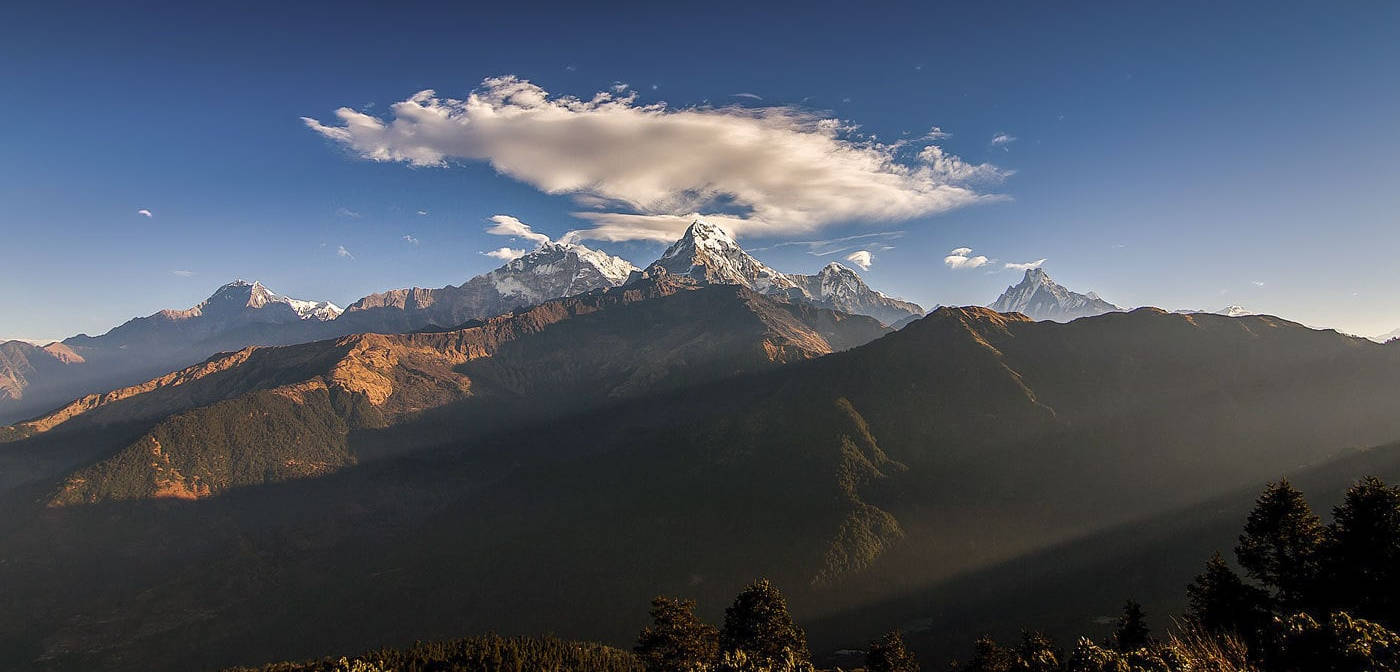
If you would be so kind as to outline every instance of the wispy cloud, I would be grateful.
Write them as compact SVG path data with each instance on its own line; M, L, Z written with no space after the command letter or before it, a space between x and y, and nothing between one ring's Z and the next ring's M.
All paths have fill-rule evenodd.
M794 241L786 241L765 247L751 248L749 252L759 252L782 247L804 247L809 254L816 256L825 256L842 253L860 247L870 247L872 242L894 240L904 236L905 231L888 231L854 235L822 240ZM893 247L885 244L876 244L881 250L893 249Z
M343 245L338 246L336 253L338 257L354 260L355 259L354 255L349 252Z
M1261 287L1265 286L1265 282L1261 281L1253 281L1250 283L1257 287Z
M1004 263L1004 269L1015 270L1019 270L1023 271L1036 268L1040 268L1047 260L1046 258L1042 258L1035 261L1019 263L1011 262Z
M986 265L990 260L985 256L980 255L972 256L973 249L966 247L960 247L952 250L945 256L944 263L950 268L956 270L977 268Z
M1016 141L1018 138L1009 134L1004 132L995 134L991 141L991 145L994 147L999 147L1006 151L1008 145Z
M752 93L743 92L731 94L731 97L744 98L759 101L763 100L762 96Z
M139 209L136 214L149 218L153 217L152 212L148 209Z
M927 140L939 140L953 137L951 133L943 131L940 127L934 126L925 134L922 137Z
M855 264L865 270L869 270L873 262L873 256L871 252L867 250L859 250L846 256L845 259Z
M503 261L510 261L523 256L527 252L523 249L515 249L507 247L502 247L494 250L482 252L482 254L499 259Z
M186 278L194 276L196 273L190 270L185 270L181 269L179 270L173 270L172 273L173 275Z
M425 216L429 214L428 211L424 210L418 210L417 209L416 214L420 216Z
M428 89L390 107L390 117L381 118L344 107L336 111L337 125L304 118L307 127L370 160L402 162L418 166L446 166L458 161L485 161L499 172L551 194L590 198L610 206L605 211L574 213L591 224L570 239L670 241L679 236L696 212L715 220L736 236L801 234L844 222L904 221L1001 197L985 192L985 183L1008 174L991 166L967 164L944 152L912 154L860 135L854 124L789 106L749 107L680 107L638 103L635 92L604 91L586 99L554 95L532 83L510 76L489 79L463 100L443 97Z
M350 218L359 218L362 216L359 212L342 207L337 209L335 214L338 216Z
M513 216L499 214L488 218L494 225L486 229L486 233L493 235L517 237L541 245L551 242L550 236L536 232L529 226Z
M402 240L412 245L419 245L420 241L417 238L410 234L406 234L402 236Z

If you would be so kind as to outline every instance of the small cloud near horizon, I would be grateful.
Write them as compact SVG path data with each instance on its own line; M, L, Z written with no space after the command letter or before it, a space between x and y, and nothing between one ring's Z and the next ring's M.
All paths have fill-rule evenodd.
M341 207L336 210L336 215L343 217L354 218L359 218L362 216L359 212L351 210L347 208Z
M152 218L153 216L152 212L148 209L138 209L137 214L148 218Z
M417 210L416 214L420 216L425 216L429 214L428 211L424 210Z
M1004 269L1015 270L1020 270L1022 271L1039 268L1048 260L1046 258L1042 258L1035 261L1020 263L1008 262L1004 264Z
M871 252L867 250L859 250L846 256L845 259L855 264L864 270L869 270L873 262L873 256Z
M482 254L508 262L525 255L526 251L523 249L518 249L506 247L502 247L495 250L487 251L480 253Z
M336 253L338 257L345 258L351 260L355 259L354 255L349 252L343 245L339 245Z
M410 234L405 234L402 236L402 240L416 246L421 242L415 237Z
M982 255L972 256L973 249L966 247L960 247L952 250L945 257L944 262L949 268L954 270L978 268L987 264L991 260L987 257Z
M171 274L181 277L188 278L194 276L195 272L188 270L178 269L180 270L173 270Z
M514 237L530 241L540 246L551 242L551 237L535 231L529 225L510 215L498 214L487 219L494 225L486 229L486 233L493 235ZM510 248L500 248L505 250Z
M744 98L760 101L764 99L757 94L745 92L731 94L731 97Z

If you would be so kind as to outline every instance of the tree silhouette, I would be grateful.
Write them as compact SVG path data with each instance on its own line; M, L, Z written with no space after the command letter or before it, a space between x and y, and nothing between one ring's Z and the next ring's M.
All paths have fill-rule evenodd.
M1284 478L1275 483L1269 483L1249 515L1235 551L1239 563L1251 577L1275 590L1275 597L1285 609L1306 606L1308 596L1314 591L1324 530L1319 518L1312 511L1300 492Z
M766 579L760 579L744 589L726 611L723 627L720 634L720 646L726 652L740 650L746 652L749 658L763 664L778 665L791 658L802 665L811 661L805 634L792 620L784 596Z
M1345 609L1363 618L1375 620L1392 627L1400 625L1400 489L1389 487L1377 477L1366 477L1347 490L1343 503L1334 509L1333 522L1328 528L1325 558L1328 593L1333 599L1331 607Z
M1203 573L1197 576L1187 588L1189 621L1211 633L1238 636L1248 645L1258 644L1262 630L1269 621L1268 596L1261 590L1244 582L1229 566L1218 551L1209 560Z
M872 642L865 657L865 667L868 672L919 672L920 666L912 653L908 650L902 633L897 630L886 634L876 641Z
M692 672L705 669L714 662L718 654L718 630L712 626L704 623L694 614L695 601L658 596L652 600L650 613L653 623L643 628L634 650L648 672Z
M1141 604L1131 599L1125 603L1113 636L1115 647L1122 652L1133 651L1147 646L1150 642L1150 630L1146 621L1146 616Z

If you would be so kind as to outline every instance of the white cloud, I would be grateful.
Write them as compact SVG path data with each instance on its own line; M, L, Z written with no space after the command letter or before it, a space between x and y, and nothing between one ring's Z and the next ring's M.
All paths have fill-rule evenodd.
M420 241L415 237L410 234L406 234L402 236L402 240L410 244L415 245L419 245Z
M763 100L763 98L756 94L744 92L739 93L731 94L731 97L745 98L750 99L757 101Z
M621 82L613 82L615 83L608 88L616 94L622 94L626 92L629 88L629 84Z
M933 126L922 138L929 140L937 140L949 138L953 134L943 131L939 126Z
M1048 259L1042 258L1036 261L1020 263L1008 262L1004 264L1004 268L1014 270L1028 270L1041 267Z
M503 261L510 261L520 257L526 254L525 249L515 249L507 247L502 247L494 250L483 252L482 254L499 259Z
M849 251L858 247L870 247L875 250L883 251L894 249L893 246L878 241L893 240L904 236L904 231L888 231L854 235L824 240L792 241L785 241L765 247L749 248L749 252L759 252L774 248L795 246L806 248L808 254L816 256L825 256Z
M429 89L391 106L391 118L380 118L347 108L337 109L338 126L303 117L307 127L371 160L443 167L457 161L485 161L501 173L551 194L588 198L587 205L607 204L606 212L574 213L593 225L570 236L574 239L671 241L700 213L737 236L791 234L814 231L841 222L907 220L1001 197L984 193L976 181L999 179L1009 173L984 165L971 165L940 151L909 158L896 147L856 135L853 125L788 106L671 108L664 103L638 104L635 93L602 92L588 99L552 95L538 86L511 76L488 79L464 100L441 97Z
M1006 150L1006 146L1016 141L1018 138L1009 134L1004 132L997 133L992 139L991 144L995 147L1001 147Z
M488 234L521 238L542 245L551 242L550 236L533 231L531 227L512 216L502 214L487 218L495 225L485 230Z
M153 217L152 212L148 209L139 209L136 214L149 218Z
M425 216L429 214L428 211L424 210L418 210L417 209L416 214L420 216Z
M984 255L971 256L972 248L960 247L951 250L944 260L945 264L950 268L955 270L962 269L969 269L981 267L991 261Z
M1253 281L1250 283L1257 287L1262 287L1266 284L1262 281Z
M342 207L336 210L336 215L343 217L354 218L361 218L361 213Z
M336 253L339 257L348 259L353 260L355 259L354 255L349 252L343 245L337 247L338 248Z
M867 250L859 250L846 256L845 259L855 264L865 270L869 270L873 262L873 256L871 252Z
M188 270L173 270L172 274L177 276L186 278L191 277L196 274L192 271Z

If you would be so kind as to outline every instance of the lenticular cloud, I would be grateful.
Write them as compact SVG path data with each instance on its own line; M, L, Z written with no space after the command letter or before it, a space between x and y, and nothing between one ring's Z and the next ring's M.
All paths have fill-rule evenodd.
M939 213L995 197L979 190L1008 174L992 165L970 164L931 145L916 153L903 152L901 144L884 144L857 136L851 125L789 106L672 108L663 103L641 104L633 93L602 92L589 99L552 95L533 83L510 76L489 79L463 100L442 97L428 89L392 106L389 119L346 108L337 109L338 126L303 117L309 128L367 159L439 167L458 161L486 161L498 171L550 194L570 195L589 210L577 213L590 227L568 234L569 239L672 241L695 214L722 220L733 235L753 236L807 232L838 222L902 220Z

